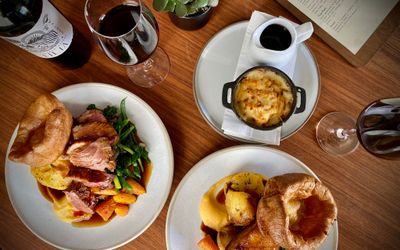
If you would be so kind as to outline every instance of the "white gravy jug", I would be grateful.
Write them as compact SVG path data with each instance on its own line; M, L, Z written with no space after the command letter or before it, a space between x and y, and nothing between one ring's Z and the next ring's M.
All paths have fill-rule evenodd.
M295 26L295 24L288 20L280 17L276 17L269 20L262 24L254 31L252 35L248 45L250 58L254 63L259 64L264 64L276 67L280 67L284 66L290 62L294 56L297 50L297 45L302 42L308 39L312 35L313 31L313 27L311 22L307 22L301 25ZM281 50L265 48L262 43L260 39L265 29L272 25L279 25L286 29L290 34L290 41L287 41L287 48L284 48Z

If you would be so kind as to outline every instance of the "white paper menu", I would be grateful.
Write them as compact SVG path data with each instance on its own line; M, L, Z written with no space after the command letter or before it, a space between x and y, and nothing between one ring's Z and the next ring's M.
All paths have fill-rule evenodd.
M354 54L356 54L396 4L399 0L287 0L299 10L350 51Z

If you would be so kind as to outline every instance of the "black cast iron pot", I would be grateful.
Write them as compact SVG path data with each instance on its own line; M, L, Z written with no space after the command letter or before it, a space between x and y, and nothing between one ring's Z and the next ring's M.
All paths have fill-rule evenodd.
M270 66L257 66L247 70L238 77L235 81L224 84L223 89L222 98L222 102L225 107L231 109L242 122L253 128L261 130L271 130L276 128L280 126L289 119L289 118L293 113L295 114L303 112L305 110L306 98L306 92L303 88L295 86L292 80L282 71L274 67ZM235 101L235 94L242 79L250 72L259 69L265 69L274 72L285 79L286 82L290 87L293 98L293 101L291 106L290 111L287 116L282 119L281 122L267 126L261 127L255 124L250 122L243 119L234 105ZM297 102L297 93L301 94L300 95L300 106L296 108Z

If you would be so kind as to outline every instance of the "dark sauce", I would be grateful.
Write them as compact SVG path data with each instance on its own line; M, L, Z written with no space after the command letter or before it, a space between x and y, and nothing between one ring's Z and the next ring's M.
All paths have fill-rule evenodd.
M291 45L292 39L290 32L284 27L280 25L276 24L272 24L272 25L267 26L263 31L260 37L260 42L263 47L267 49L281 51L287 49Z
M110 222L116 215L115 213L110 217L108 221L104 221L101 216L96 213L94 213L90 219L78 222L76 222L70 223L75 227L95 227L104 225Z
M50 202L53 203L54 199L58 200L61 199L64 195L64 193L62 191L50 188L43 185L38 182L37 181L38 188L43 197Z

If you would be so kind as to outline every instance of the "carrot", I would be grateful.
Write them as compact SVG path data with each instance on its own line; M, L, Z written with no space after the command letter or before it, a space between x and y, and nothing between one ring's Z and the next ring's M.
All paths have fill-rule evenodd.
M207 235L200 240L197 244L202 250L219 250L219 248L211 237L211 236L207 234Z
M108 199L96 206L95 211L97 213L101 216L104 221L108 221L108 220L114 212L115 208L116 208L117 204L112 197L108 198Z
M109 196L110 195L115 195L119 193L114 189L101 189L97 187L92 187L91 190L91 192L97 194L101 195L105 195Z
M127 181L130 186L131 186L132 190L129 192L127 192L133 194L137 195L140 195L146 193L146 191L144 187L139 183L133 179L132 178L128 178Z
M127 215L127 214L129 210L129 205L123 204L117 204L115 209L115 213L119 216L123 216Z
M136 196L131 194L121 192L121 193L118 194L113 196L113 200L118 203L125 204L131 204L135 202L136 202Z

